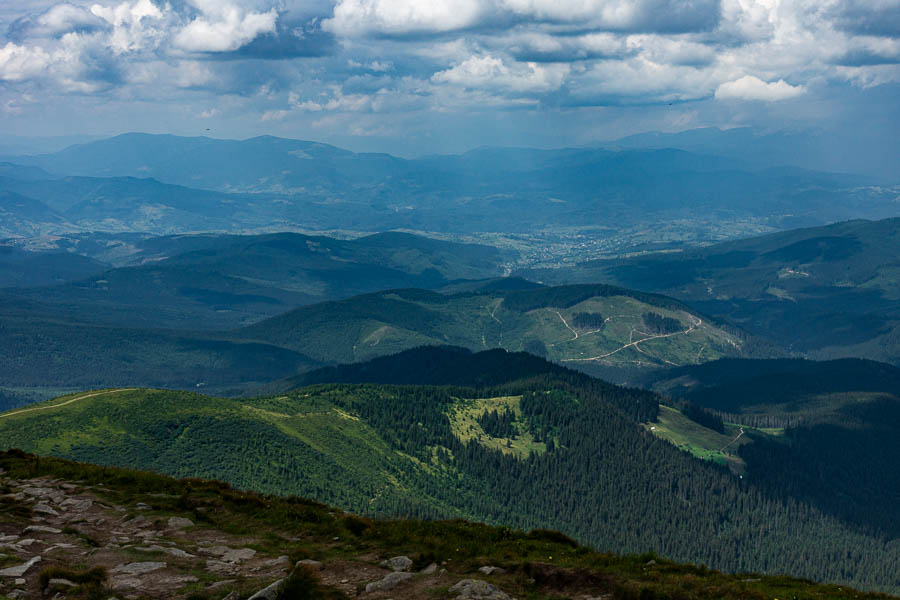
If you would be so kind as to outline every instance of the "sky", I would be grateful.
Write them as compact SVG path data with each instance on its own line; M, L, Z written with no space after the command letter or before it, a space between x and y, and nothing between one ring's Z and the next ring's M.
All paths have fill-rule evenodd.
M900 0L69 0L8 0L0 3L0 136L110 135L130 131L243 138L264 134L323 141L356 150L411 155L461 151L482 145L563 146L586 145L644 131L677 131L695 128L751 126L764 130L820 128L873 139L900 138Z

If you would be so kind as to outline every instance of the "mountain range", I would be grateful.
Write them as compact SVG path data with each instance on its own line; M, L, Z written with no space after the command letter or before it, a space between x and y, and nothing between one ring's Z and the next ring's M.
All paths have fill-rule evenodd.
M517 148L480 148L464 154L405 159L382 154L360 154L319 143L265 136L241 141L132 133L77 145L51 154L9 157L0 184L2 206L7 222L0 235L12 236L85 231L145 231L158 234L209 230L232 232L283 229L381 231L398 228L458 234L535 232L547 228L626 228L651 222L689 220L713 230L724 222L745 228L748 219L779 229L857 217L880 218L896 214L896 191L872 177L807 171L794 167L761 167L752 161L669 148L575 148L552 150Z

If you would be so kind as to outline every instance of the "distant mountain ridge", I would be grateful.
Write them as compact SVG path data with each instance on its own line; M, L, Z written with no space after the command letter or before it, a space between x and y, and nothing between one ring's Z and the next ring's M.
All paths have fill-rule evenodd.
M243 228L292 228L373 231L399 228L450 233L497 232L528 232L547 227L579 228L615 225L622 229L649 222L689 220L740 223L749 218L777 228L824 223L847 218L892 216L894 193L871 185L876 179L790 168L764 169L739 157L673 148L569 148L550 150L519 148L479 148L464 154L405 159L383 154L355 153L321 143L264 136L241 141L132 133L75 146L53 154L12 157L22 174L30 166L55 174L57 180L33 179L0 181L0 190L8 189L55 207L67 206L68 231L125 230L167 233L194 231L239 231ZM104 222L101 212L111 212Z

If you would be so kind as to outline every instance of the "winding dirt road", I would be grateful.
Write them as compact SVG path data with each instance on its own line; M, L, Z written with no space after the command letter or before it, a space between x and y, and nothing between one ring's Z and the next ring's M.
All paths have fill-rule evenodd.
M35 411L54 409L65 406L84 399L101 395L133 390L134 388L121 388L123 389L108 390L81 395L61 403L52 405L22 409L0 415L0 419Z

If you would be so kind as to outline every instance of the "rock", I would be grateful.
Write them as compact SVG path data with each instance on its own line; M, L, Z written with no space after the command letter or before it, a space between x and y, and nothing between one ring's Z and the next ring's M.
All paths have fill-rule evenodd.
M224 586L232 584L238 580L232 579L222 580L215 582L211 584L206 588L209 590L214 590Z
M79 512L84 512L90 509L93 505L93 501L89 499L72 498L68 498L59 505L68 511Z
M138 510L149 510L152 508L147 504L142 502L138 502L134 507Z
M396 572L408 572L414 562L409 557L405 556L397 556L381 562L381 566L388 568Z
M27 582L27 580L23 578L18 578L14 580L14 585L19 586L24 586Z
M17 589L7 593L7 598L12 600L16 600L20 598L28 598L28 593L22 590Z
M420 571L420 573L425 574L432 574L436 572L438 568L438 566L436 563L432 563Z
M287 555L283 555L276 558L270 559L264 562L263 566L267 567L284 566L289 566L291 561Z
M76 587L77 584L69 580L61 578L54 578L49 580L47 587L51 589L55 587Z
M47 504L43 502L39 502L32 508L33 512L44 514L52 516L57 516L60 514Z
M276 600L277 596L283 585L284 581L283 579L277 581L252 595L248 600Z
M240 596L237 592L233 591L232 591L223 598L223 600L239 600Z
M310 568L314 570L320 570L323 568L323 564L319 561L314 560L310 559L299 560L296 564L297 567L302 565Z
M484 566L480 568L479 567L478 571L486 575L490 575L494 573L501 574L505 573L505 570L499 567L491 566Z
M59 529L56 528L38 525L34 525L26 527L23 531L23 535L30 533L38 533L59 534L63 532Z
M367 584L365 589L366 593L372 593L382 591L387 591L393 589L403 582L413 577L412 573L402 572L394 572L388 574L381 580Z
M513 598L498 588L482 580L465 579L460 581L449 589L450 593L457 593L456 600L513 600Z
M152 524L148 519L143 516L137 516L132 519L124 522L131 527L141 528L148 527Z
M145 547L136 547L132 549L141 552L160 552L181 558L194 558L195 556L180 549L174 548L163 547L156 545Z
M231 548L222 545L210 546L212 547L200 548L199 551L200 553L216 556L222 556L227 552L231 551Z
M219 560L213 559L208 559L206 562L206 569L211 572L216 573L225 573L231 571L233 564L223 562Z
M255 550L247 548L239 549L229 550L222 555L222 560L226 562L237 563L251 559L255 556L256 552Z
M657 564L657 562L655 559L651 559L645 563L645 566L652 566Z
M41 556L36 556L21 565L0 570L0 576L5 577L13 577L15 578L24 576L25 574L32 566L41 561Z
M110 570L110 573L128 575L139 575L166 568L166 563L162 562L133 562L135 563L122 564Z
M171 517L168 521L168 527L171 529L179 529L196 526L192 520L186 518L180 517Z

